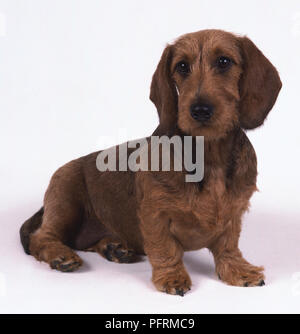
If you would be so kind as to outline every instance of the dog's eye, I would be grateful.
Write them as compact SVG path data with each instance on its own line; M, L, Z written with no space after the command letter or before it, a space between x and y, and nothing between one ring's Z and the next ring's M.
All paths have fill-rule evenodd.
M224 70L228 69L232 64L232 60L230 58L223 56L222 56L217 59L217 65L219 69Z
M190 71L190 67L188 63L184 61L179 61L181 62L177 63L176 68L175 68L177 72L183 75L187 75Z

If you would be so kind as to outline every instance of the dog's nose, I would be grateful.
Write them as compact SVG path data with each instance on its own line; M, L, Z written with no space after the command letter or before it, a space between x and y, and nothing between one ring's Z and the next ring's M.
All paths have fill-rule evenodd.
M198 103L194 103L196 104L191 105L190 110L191 115L195 120L199 121L204 122L209 120L213 114L213 106L208 104Z

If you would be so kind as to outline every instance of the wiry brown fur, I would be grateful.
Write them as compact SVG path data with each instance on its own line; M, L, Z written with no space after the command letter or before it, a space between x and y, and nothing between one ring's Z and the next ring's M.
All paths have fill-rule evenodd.
M97 152L70 162L58 170L52 178L44 199L44 213L26 222L21 231L22 242L37 259L49 263L51 267L63 271L71 271L79 267L82 261L72 249L94 250L111 261L122 262L132 262L134 254L147 254L153 268L153 281L158 290L183 295L191 286L191 281L182 261L183 252L207 247L212 253L216 264L216 271L220 279L231 285L244 286L263 285L263 267L255 267L244 260L238 246L242 215L248 209L250 197L256 189L256 177L257 173L255 152L243 129L254 128L261 125L275 102L281 86L277 71L249 39L218 30L206 30L181 36L174 44L166 47L152 80L150 97L157 107L160 123L153 135L205 136L205 178L199 183L185 183L186 171L180 172L99 172L96 167ZM214 113L210 121L204 125L194 120L189 113L190 105L199 99L214 104ZM226 73L219 73L214 66L216 59L221 56L230 57L234 63ZM183 60L190 64L191 72L186 78L176 72L176 64Z

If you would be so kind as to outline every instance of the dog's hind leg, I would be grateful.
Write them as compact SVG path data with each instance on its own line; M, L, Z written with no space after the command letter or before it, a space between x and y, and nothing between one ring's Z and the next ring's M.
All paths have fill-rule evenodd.
M82 260L70 247L81 224L84 212L84 193L85 189L82 182L82 177L79 164L76 160L67 164L61 168L53 175L46 193L44 203L44 212L41 225L35 232L31 234L29 244L29 251L37 260L47 262L51 268L65 272L74 271L82 264Z
M47 262L52 269L56 269L60 271L67 272L73 271L80 267L82 263L81 259L71 248L67 246L70 236L75 232L72 227L75 217L64 211L63 212L57 208L50 214L45 209L42 225L36 232L31 235L29 248L30 250L30 254L34 256L37 260Z
M31 250L32 254L37 260L47 262L51 268L64 272L70 272L75 270L79 268L82 264L82 260L72 249L65 245L60 241L53 238L49 235L40 233L42 231L38 231L37 233L32 236Z

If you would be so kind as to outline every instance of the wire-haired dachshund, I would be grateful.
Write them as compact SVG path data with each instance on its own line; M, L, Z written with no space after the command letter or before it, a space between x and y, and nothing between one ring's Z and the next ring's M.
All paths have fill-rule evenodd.
M207 247L214 256L217 276L223 281L233 286L264 286L263 267L253 266L244 259L238 246L242 216L249 206L249 200L256 188L257 166L255 152L244 131L261 126L274 104L281 88L281 81L275 68L250 39L219 30L205 30L184 35L166 47L152 79L150 98L155 105L159 115L159 125L153 134L157 136L204 136L204 176L201 182L185 182L186 170L178 171L99 171L96 167L97 152L72 161L57 170L52 177L45 195L43 208L23 224L20 233L24 250L38 260L47 262L51 268L66 272L75 271L83 262L73 249L95 251L110 261L125 263L136 261L139 255L146 254L152 266L152 280L158 290L183 296L191 287L191 280L182 262L183 252Z

